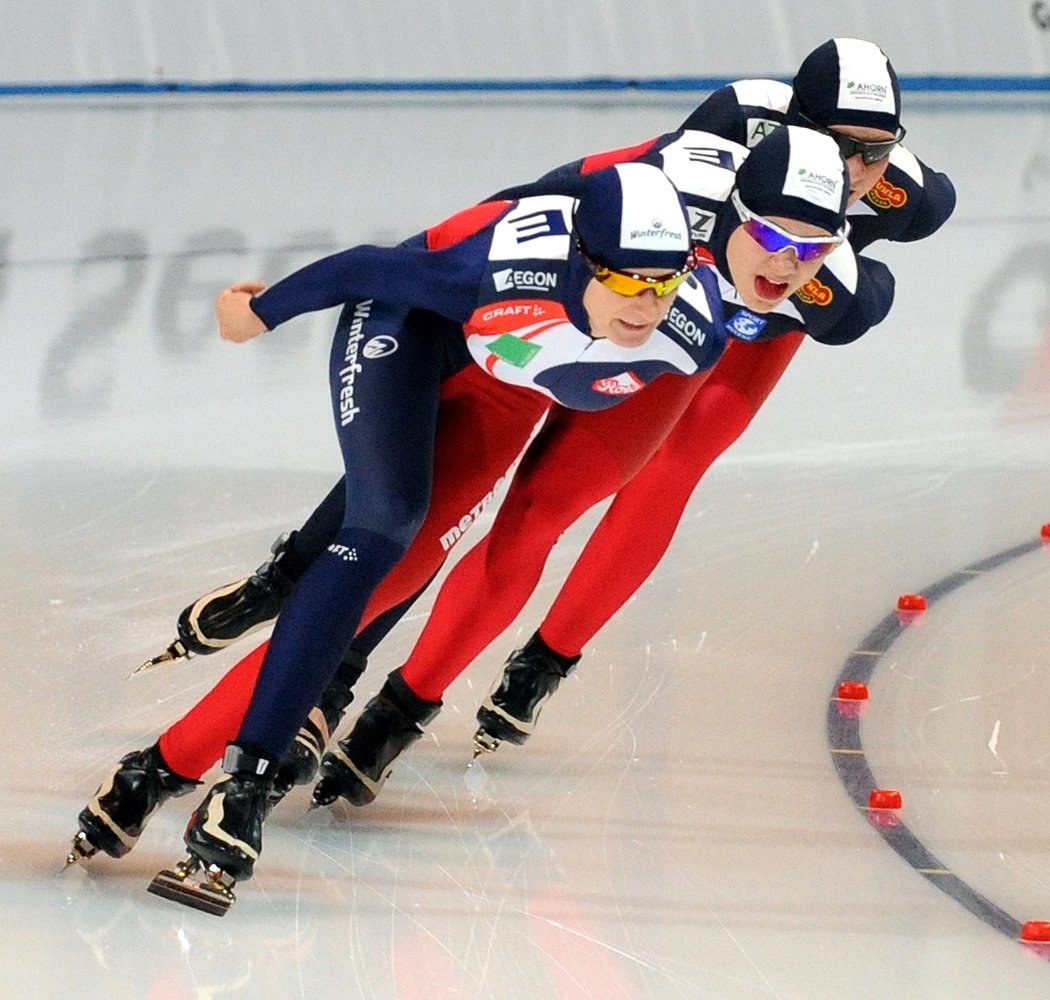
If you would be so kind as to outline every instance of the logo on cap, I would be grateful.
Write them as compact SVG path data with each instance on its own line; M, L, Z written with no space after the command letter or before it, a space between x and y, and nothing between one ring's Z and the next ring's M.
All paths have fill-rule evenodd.
M889 87L883 84L867 83L861 83L859 84L854 81L849 81L846 85L848 89L859 95L868 95L877 99L885 99L889 92Z
M668 229L660 218L653 218L647 229L630 229L629 236L630 240L643 239L667 239L678 241L682 240L682 232Z
M816 192L823 196L834 198L838 193L842 180L841 175L835 177L824 174L813 172L802 166L798 172L802 185L811 194Z

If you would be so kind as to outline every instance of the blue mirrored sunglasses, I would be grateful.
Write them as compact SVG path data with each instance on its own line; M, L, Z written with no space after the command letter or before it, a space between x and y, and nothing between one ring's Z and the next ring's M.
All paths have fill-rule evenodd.
M788 232L769 220L752 212L743 204L737 191L733 190L731 199L741 221L743 230L767 252L776 253L792 248L800 262L812 261L826 255L845 241L846 233L845 227L834 235L819 237L802 237Z

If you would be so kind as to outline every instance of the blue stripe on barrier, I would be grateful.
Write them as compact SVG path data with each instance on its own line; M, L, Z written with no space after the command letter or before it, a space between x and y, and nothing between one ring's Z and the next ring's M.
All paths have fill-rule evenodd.
M382 80L254 81L145 81L125 80L92 82L18 83L0 84L0 96L144 95L151 94L235 94L430 93L562 93L711 91L732 81L729 77L671 77L667 78L603 78L526 80ZM954 76L906 76L901 78L902 89L910 92L971 94L1050 93L1050 76Z

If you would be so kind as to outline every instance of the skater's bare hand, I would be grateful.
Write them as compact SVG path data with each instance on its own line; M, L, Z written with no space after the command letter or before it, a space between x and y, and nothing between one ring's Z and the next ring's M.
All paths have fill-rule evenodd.
M220 338L239 343L252 339L265 331L267 327L251 308L249 304L252 297L265 289L265 283L248 281L235 284L225 289L218 297L215 306Z

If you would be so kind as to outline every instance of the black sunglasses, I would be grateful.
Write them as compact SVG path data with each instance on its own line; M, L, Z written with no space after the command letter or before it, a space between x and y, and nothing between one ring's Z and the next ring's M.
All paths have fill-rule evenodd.
M799 117L811 128L829 136L835 141L843 158L847 160L858 154L866 165L874 164L888 157L892 151L905 137L906 129L902 126L898 127L895 137L889 140L865 141L856 139L821 126L799 113Z

